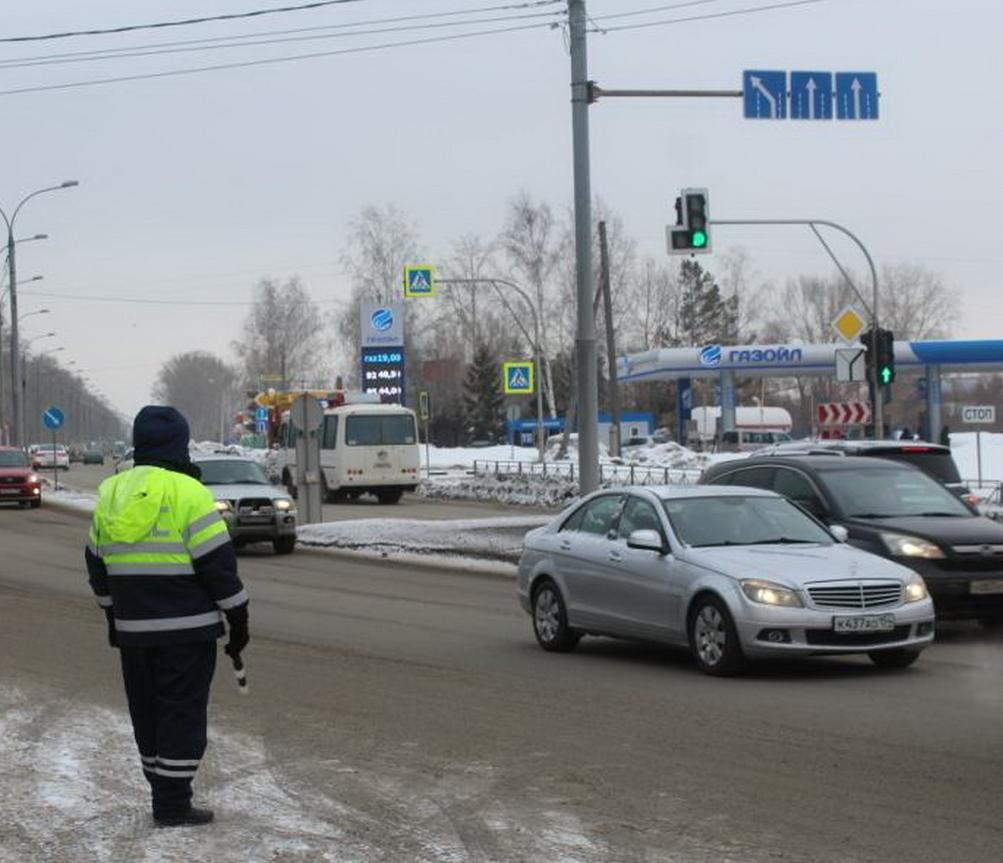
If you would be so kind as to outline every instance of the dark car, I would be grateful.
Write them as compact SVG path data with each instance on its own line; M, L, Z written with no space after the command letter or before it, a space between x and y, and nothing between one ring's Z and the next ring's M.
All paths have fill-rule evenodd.
M849 458L841 455L791 455L765 456L721 462L709 467L700 478L700 483L748 486L769 489L784 495L827 525L842 525L847 531L852 545L911 567L925 578L939 618L976 618L989 626L1003 625L1003 526L976 514L943 486L919 468L895 460L862 456Z
M41 507L41 485L40 480L29 460L27 453L23 449L12 447L0 447L0 502L18 502L23 507Z
M103 465L105 458L103 450L91 448L84 451L82 455L82 460L83 464L96 464Z
M766 454L777 455L802 453L807 454L826 454L837 453L849 456L862 456L882 458L914 465L943 484L967 504L973 507L977 505L978 499L963 482L949 447L921 441L883 440L842 440L835 439L801 443L794 443L779 445L768 450Z

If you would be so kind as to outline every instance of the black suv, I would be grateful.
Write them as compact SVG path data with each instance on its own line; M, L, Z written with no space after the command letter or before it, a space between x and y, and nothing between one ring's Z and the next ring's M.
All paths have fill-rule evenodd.
M914 465L943 484L953 493L974 509L979 500L963 482L948 446L920 441L876 440L838 440L834 439L802 443L794 442L774 446L757 454L779 455L808 454L840 454L850 456L864 456L882 458Z
M1003 625L1003 525L977 515L940 484L918 468L892 460L862 456L849 458L843 455L757 455L751 458L723 461L709 467L700 478L702 484L739 485L773 490L792 500L825 524L845 527L852 545L910 567L924 576L939 618L976 618L990 626Z

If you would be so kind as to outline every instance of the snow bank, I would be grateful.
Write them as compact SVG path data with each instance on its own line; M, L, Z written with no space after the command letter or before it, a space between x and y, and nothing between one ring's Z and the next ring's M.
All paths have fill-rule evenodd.
M455 500L492 501L508 505L553 509L559 508L578 495L578 483L562 476L518 475L496 475L492 473L457 477L435 477L421 482L417 493L424 498L436 500Z
M513 564L517 562L522 549L522 541L526 532L547 523L551 517L542 515L430 521L414 519L367 519L304 525L297 529L298 542L303 545L363 551L369 556L381 558L404 555L448 557L454 566L458 557L467 560L484 560Z

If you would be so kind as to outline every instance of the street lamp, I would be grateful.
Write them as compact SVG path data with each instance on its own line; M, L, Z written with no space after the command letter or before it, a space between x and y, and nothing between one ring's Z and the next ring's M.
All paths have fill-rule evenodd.
M14 443L22 446L24 442L24 420L19 388L19 373L20 355L18 340L17 289L14 226L18 214L26 202L32 198L47 192L60 190L77 186L79 181L69 180L57 185L39 189L27 195L17 204L9 218L1 206L0 213L4 220L8 235L8 266L10 289L11 321L11 361L13 420L15 438Z

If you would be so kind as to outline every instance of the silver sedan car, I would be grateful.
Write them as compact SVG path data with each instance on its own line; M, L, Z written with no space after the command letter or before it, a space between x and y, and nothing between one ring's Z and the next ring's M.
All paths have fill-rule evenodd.
M934 610L922 578L912 570L844 544L837 528L831 531L776 493L751 488L701 486L636 488L599 491L577 502L546 526L527 533L519 567L518 594L522 608L531 615L536 638L545 651L571 651L583 635L606 635L688 645L701 671L717 675L739 674L750 659L807 654L866 653L877 666L906 667L934 638Z

